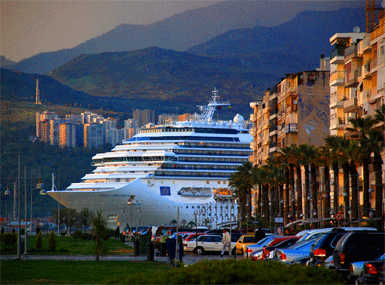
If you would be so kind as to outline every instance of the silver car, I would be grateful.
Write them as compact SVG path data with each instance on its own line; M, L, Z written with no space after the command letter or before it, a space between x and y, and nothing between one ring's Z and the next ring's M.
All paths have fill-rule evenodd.
M306 259L309 258L310 254L310 249L312 245L315 241L315 239L310 239L312 240L307 240L300 242L295 243L294 245L288 248L284 249L278 249L275 254L277 256L277 260L282 262L287 263L301 262Z

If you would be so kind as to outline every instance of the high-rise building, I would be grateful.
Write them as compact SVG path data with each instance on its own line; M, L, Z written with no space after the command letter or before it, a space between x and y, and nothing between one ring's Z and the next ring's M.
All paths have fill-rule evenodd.
M151 123L155 124L155 111L146 109L147 110L143 110L137 109L133 111L133 119L137 121L139 127L146 125L149 123Z
M41 137L40 130L40 126L39 122L41 121L48 120L53 120L59 117L58 116L55 112L50 112L46 110L42 113L38 112L36 114L36 137L40 138Z
M97 123L91 123L87 124L84 124L84 147L93 148L98 148L103 146L103 137L105 136L104 131L104 129L102 125Z
M59 145L61 147L75 147L76 145L76 125L73 123L65 122L67 123L62 123L59 128L60 132Z
M53 145L59 145L60 143L60 125L67 122L62 118L57 118L53 120L50 120L50 144Z

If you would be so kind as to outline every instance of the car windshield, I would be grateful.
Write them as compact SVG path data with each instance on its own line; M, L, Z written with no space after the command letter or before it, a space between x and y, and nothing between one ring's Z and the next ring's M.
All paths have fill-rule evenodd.
M244 243L253 243L254 241L254 237L250 236L251 237L244 237L243 242Z

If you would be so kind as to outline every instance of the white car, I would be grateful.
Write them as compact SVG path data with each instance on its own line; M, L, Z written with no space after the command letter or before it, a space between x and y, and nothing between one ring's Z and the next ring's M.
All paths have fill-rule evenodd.
M203 236L199 236L196 240L184 242L184 251L187 252L192 252L196 253L200 255L206 252L221 252L222 250L222 236L218 235L201 235ZM231 242L230 248L233 250L235 246L236 242ZM226 251L228 254L228 249Z

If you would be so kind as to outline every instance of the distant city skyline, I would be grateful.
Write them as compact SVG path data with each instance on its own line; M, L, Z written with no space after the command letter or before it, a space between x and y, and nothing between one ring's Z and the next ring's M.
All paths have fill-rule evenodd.
M42 52L49 52L74 47L90 39L107 32L121 24L147 25L162 20L185 11L205 7L224 1L234 1L232 0L137 0L115 1L80 0L75 1L67 0L58 1L34 0L2 0L0 4L1 22L1 45L0 54L16 62ZM345 1L343 0L319 0L330 2ZM275 0L289 2L298 0ZM306 2L315 0L301 0ZM267 1L265 0L252 0L256 1Z

